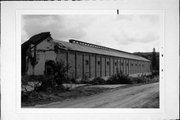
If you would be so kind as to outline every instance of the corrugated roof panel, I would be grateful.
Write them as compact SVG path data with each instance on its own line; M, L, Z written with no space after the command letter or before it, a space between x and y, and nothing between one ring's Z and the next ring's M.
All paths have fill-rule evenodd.
M151 61L149 60L144 58L140 56L134 55L130 53L123 52L111 50L108 50L97 48L92 47L88 46L81 45L74 43L64 42L66 41L53 40L54 42L63 44L68 50L71 50L84 52L93 53L105 55L112 56L127 58L132 59L147 61Z

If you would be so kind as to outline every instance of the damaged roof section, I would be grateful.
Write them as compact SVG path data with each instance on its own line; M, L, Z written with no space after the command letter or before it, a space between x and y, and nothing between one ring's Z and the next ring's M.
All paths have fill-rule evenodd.
M24 42L21 46L21 71L22 75L24 75L26 71L26 60L27 52L30 47L30 45L34 44L33 45L35 46L47 38L51 36L50 33L51 32L44 32L39 34L38 34L31 37L28 41Z
M26 50L29 46L30 44L37 45L38 44L48 37L52 37L51 36L50 32L44 32L33 36L27 41L25 42L21 45L22 49L22 50Z

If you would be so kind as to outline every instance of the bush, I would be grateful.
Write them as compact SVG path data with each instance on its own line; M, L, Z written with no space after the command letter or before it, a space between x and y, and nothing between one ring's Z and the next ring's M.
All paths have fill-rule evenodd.
M146 83L147 81L148 80L144 77L134 77L136 78L132 78L131 82L134 84Z
M90 84L90 81L86 79L81 79L81 80L76 82L76 83L81 84Z
M50 64L52 69L51 70L53 71L49 72L48 72L44 75L37 76L33 75L29 76L22 76L21 81L21 86L22 90L21 95L22 101L26 101L31 98L36 97L37 97L40 91L46 92L49 93L53 92L55 90L61 90L63 91L67 89L62 85L65 81L71 83L70 79L67 76L67 72L70 67L69 65L65 65L63 61L57 62L50 61L49 63L53 63L51 64ZM47 74L47 73L51 73L52 74Z
M91 82L90 80L90 84L97 85L102 85L106 84L106 81L102 78L100 77L96 77L98 78L94 78Z
M108 83L106 84L131 84L132 83L131 79L128 75L124 75L121 71L120 73L115 74L110 77L106 82Z
M143 75L139 77L132 78L132 83L135 84L145 84L157 82L159 81L159 76L155 76L153 75L145 76Z
M155 70L157 71L152 71L152 76L158 76L159 74L159 70Z
M125 75L121 72L119 73L118 73L114 75L111 76L106 82L106 84L144 84L157 82L159 81L159 77L156 73L156 75L153 74L148 76L143 75L136 77L131 77L127 75Z
M69 80L67 73L70 68L71 68L68 63L68 65L65 65L64 61L61 60L61 61L55 63L54 61L53 64L51 66L53 70L51 71L54 71L50 74L54 77L53 79L57 86L61 87L64 82L70 82L70 78Z
M83 84L101 85L108 84L144 84L158 82L159 80L159 76L155 75L157 76L153 75L148 75L150 76L143 75L136 77L131 77L127 75L125 75L121 72L120 72L116 74L115 74L110 77L109 77L107 81L100 77L95 78L91 81L90 81L86 79L81 80L80 83Z

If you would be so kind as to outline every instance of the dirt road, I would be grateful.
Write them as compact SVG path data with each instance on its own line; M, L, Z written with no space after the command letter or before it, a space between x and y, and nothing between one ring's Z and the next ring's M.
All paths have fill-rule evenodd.
M75 99L67 100L60 102L53 103L46 105L37 106L35 107L52 108L127 108L142 107L146 104L148 104L154 101L153 98L154 100L153 96L158 95L159 89L159 84L157 83L154 83L150 84L142 85L138 86L134 86L125 88L118 88L99 94L87 97Z

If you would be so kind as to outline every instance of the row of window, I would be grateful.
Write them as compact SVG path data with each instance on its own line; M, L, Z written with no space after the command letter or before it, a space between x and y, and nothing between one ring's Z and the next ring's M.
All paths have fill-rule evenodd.
M89 61L87 60L85 61L86 65L89 65ZM136 65L134 66L138 66L138 64L135 64L131 63L131 66ZM107 61L107 65L110 65L109 61ZM144 64L139 64L139 66L144 66ZM97 64L100 65L100 61L98 61ZM124 64L125 63L121 63L122 67ZM129 66L129 63L125 64L128 66ZM115 65L117 65L116 61L114 64Z

